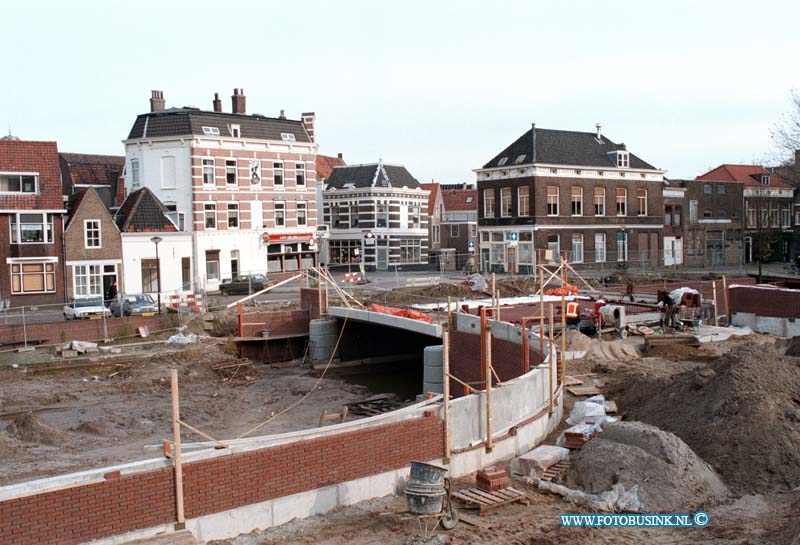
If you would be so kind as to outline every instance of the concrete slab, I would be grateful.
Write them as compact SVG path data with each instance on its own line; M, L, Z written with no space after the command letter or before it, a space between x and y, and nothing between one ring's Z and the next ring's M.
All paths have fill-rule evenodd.
M389 327L411 331L437 338L441 338L442 332L442 326L438 324L432 324L413 319L365 310L355 309L350 309L342 307L328 307L328 313L330 316L363 322Z

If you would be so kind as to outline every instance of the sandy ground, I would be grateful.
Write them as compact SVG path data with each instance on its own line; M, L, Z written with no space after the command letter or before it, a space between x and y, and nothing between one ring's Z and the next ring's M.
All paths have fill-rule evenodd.
M316 427L322 411L339 412L343 404L368 398L374 394L363 387L325 378L320 382L306 370L298 367L276 368L266 365L256 365L252 381L225 382L211 366L217 362L235 359L218 344L203 344L180 347L161 345L143 354L147 357L120 368L88 369L31 374L23 372L25 365L13 369L9 360L0 369L0 454L3 460L0 481L2 485L85 469L160 456L160 451L142 448L171 438L171 404L169 374L172 367L179 368L181 413L183 419L211 436L224 439L238 436L300 398L316 386L309 400L261 428L255 436ZM32 440L20 440L19 433L9 433L9 426L17 414L32 410L44 431ZM203 441L185 430L184 441ZM32 353L22 353L19 361L33 358ZM164 355L164 350L178 350Z

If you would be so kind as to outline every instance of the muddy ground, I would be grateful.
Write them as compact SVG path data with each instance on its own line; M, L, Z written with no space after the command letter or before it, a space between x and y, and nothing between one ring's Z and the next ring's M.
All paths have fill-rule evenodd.
M159 456L160 450L144 450L145 445L158 445L171 436L170 368L179 368L181 415L186 422L214 437L231 438L247 431L316 388L308 401L264 426L254 435L263 435L316 427L322 411L339 412L344 404L374 396L365 387L327 378L320 381L306 369L296 366L281 368L263 365L242 369L233 381L226 381L211 366L217 363L236 359L226 352L224 344L214 342L183 346L159 345L139 352L144 358L123 366L37 373L25 373L26 363L33 353L20 353L16 369L10 361L0 367L0 451L0 485ZM200 437L184 430L184 441L203 441ZM33 418L22 416L32 410Z

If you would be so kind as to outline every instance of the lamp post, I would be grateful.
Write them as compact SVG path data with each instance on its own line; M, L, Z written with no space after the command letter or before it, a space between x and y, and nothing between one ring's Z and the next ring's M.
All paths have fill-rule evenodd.
M157 296L158 300L158 314L161 314L161 294L160 271L160 260L158 251L158 247L159 243L163 241L162 237L155 236L150 239L155 245L155 247L157 266L157 280L158 292Z

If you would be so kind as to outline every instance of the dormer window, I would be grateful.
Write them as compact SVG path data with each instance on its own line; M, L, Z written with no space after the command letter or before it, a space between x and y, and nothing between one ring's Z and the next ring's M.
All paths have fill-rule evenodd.
M240 125L236 124L237 125L231 125L230 129L231 135L234 138L240 138L241 136L241 132Z
M205 135L212 136L218 136L220 135L220 131L218 127L209 127L205 126L202 128L204 136Z
M526 154L521 154L515 159L514 163L517 164L521 164L525 159L526 158Z
M616 156L617 168L629 168L629 153L625 151L617 151Z
M502 166L506 164L508 160L508 157L504 157L500 158L497 164L498 166Z
M764 185L770 185L770 176L765 174L762 174L761 177L761 184Z

